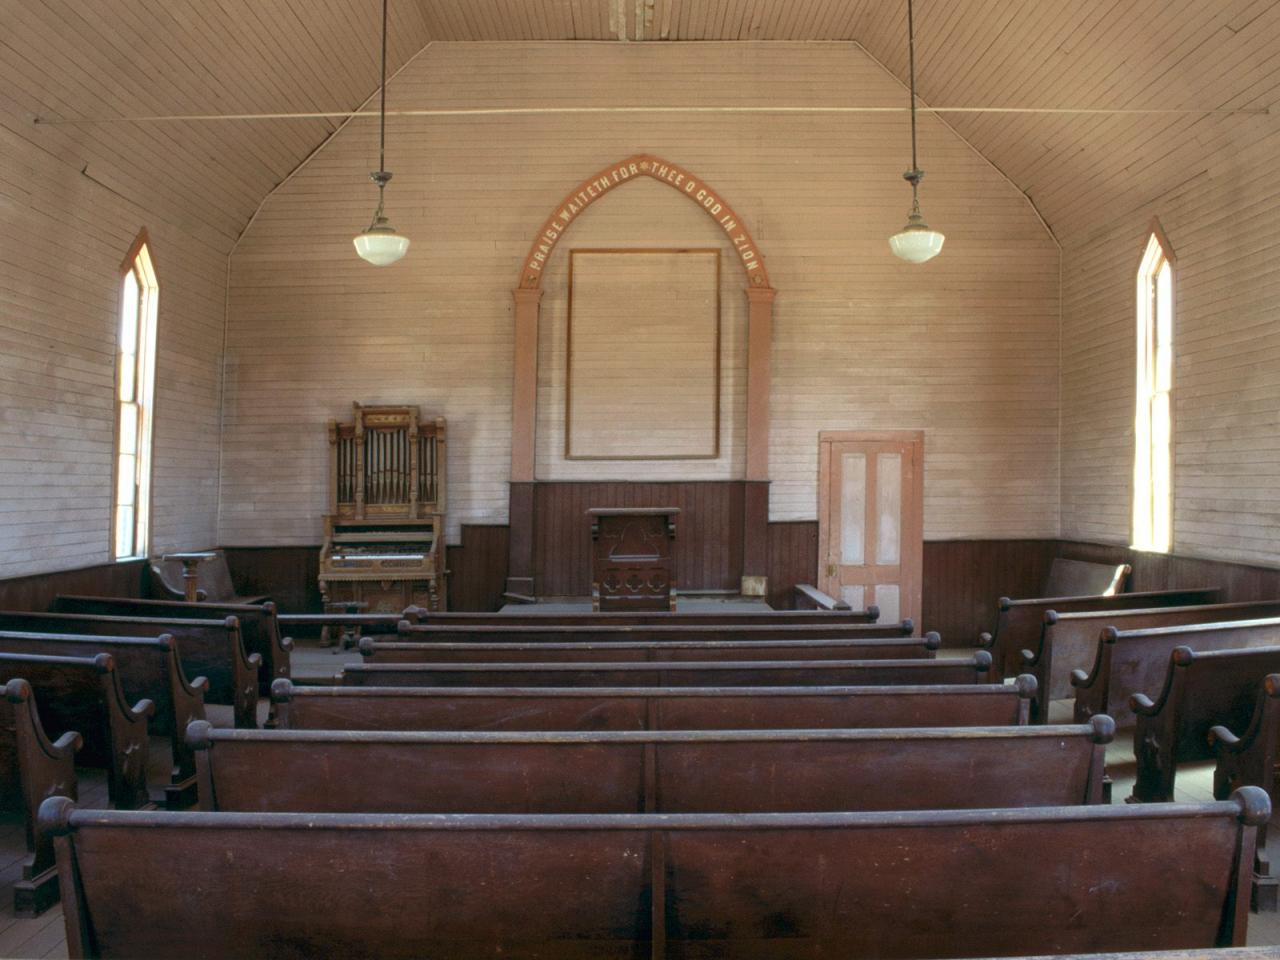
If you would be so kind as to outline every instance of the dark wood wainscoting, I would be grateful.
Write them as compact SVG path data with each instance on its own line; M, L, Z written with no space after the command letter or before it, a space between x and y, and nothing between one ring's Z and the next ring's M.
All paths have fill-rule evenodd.
M1133 568L1130 590L1141 591L1216 586L1224 591L1223 602L1239 602L1280 598L1280 568L1264 567L1217 560L1136 551L1126 546L1060 541L1060 555L1076 559L1113 563L1128 562Z
M539 596L586 596L590 594L591 547L590 525L585 511L593 507L629 507L674 506L681 510L677 523L675 578L678 591L738 590L742 574L744 486L743 481L707 482L537 482L533 496L533 553L535 585Z
M236 592L245 596L270 596L283 613L322 612L322 604L318 583L320 544L315 545L264 547L223 547Z
M0 610L17 611L46 611L57 594L71 594L130 597L146 597L146 563L138 560L98 565L84 568L18 577L0 581Z
M923 595L922 628L940 633L946 646L973 646L981 632L993 630L995 622L997 601L1001 596L1029 597L1038 595L1059 545L1055 540L949 540L924 542L923 559Z
M509 527L505 525L463 525L461 529L461 544L449 546L447 555L448 583L448 604L450 610L488 612L496 611L502 606L509 552Z
M794 585L815 582L818 568L818 523L814 521L768 523L768 566L769 604L776 609L791 609L794 605Z

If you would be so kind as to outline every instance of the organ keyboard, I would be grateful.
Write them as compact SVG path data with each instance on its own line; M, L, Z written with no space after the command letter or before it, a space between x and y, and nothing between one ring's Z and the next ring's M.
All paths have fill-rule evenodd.
M320 559L319 584L325 603L365 603L374 612L397 612L412 604L438 611L446 607L444 530L445 488L445 420L437 418L423 422L416 406L365 406L355 403L352 423L329 423L330 463L330 512L325 519L325 540Z

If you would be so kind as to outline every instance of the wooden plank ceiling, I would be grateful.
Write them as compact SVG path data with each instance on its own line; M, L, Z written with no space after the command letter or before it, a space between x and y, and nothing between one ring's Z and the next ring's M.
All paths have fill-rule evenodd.
M30 123L30 117L342 110L354 108L376 89L378 12L376 0L213 0L196 4L151 0L48 0L26 4L5 0L0 125ZM1273 0L1074 0L1010 3L1003 0L916 0L918 88L925 102L939 106L1212 110L1265 107L1280 88L1280 5ZM1245 148L1274 130L1274 117L1207 115L1045 115L948 113L946 120L1029 195L1064 242L1080 241L1101 223L1215 171L1237 144ZM431 40L474 41L537 40L626 41L811 40L856 41L902 79L906 74L905 2L897 0L392 0L392 69ZM48 149L130 196L147 187L187 197L194 223L215 241L236 236L263 196L334 129L335 121L320 119L202 124L134 124L43 128ZM129 157L133 167L117 170L112 155Z

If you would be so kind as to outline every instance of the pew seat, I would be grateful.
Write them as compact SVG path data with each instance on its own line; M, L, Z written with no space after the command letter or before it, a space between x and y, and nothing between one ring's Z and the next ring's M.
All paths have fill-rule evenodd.
M185 806L195 801L195 759L184 738L188 724L205 719L204 693L208 686L207 678L198 677L189 682L183 670L174 638L166 634L157 638L28 633L0 630L0 652L56 656L90 657L97 653L107 653L112 657L127 701L151 700L156 707L147 729L150 735L166 736L170 742L173 760L168 781L162 786L165 802L170 806Z
M35 655L0 652L0 684L21 678L30 685L42 726L47 730L75 731L81 735L82 745L76 756L76 764L108 771L108 797L114 806L124 809L138 809L151 806L147 788L148 731L147 722L156 710L153 701L140 699L131 706L124 693L113 656L102 652L90 657Z
M788 812L1062 806L1103 802L1104 754L1115 728L1108 718L1095 717L1090 725L925 728L729 731L388 732L378 731L216 730L204 720L191 724L186 734L199 766L201 809L213 811L366 813L607 813Z
M1165 678L1154 699L1141 692L1130 697L1130 706L1137 718L1134 739L1137 773L1132 800L1140 802L1172 801L1174 794L1177 767L1180 762L1212 759L1214 753L1208 734L1215 724L1243 730L1254 710L1260 681L1269 674L1280 672L1280 645L1252 649L1199 651L1181 645L1171 653Z
M1129 700L1135 694L1160 689L1166 677L1170 657L1177 646L1187 646L1198 653L1211 650L1246 649L1280 645L1280 618L1159 627L1142 630L1119 630L1107 626L1101 633L1090 671L1074 670L1070 679L1075 691L1074 715L1076 722L1084 722L1092 715L1101 713L1111 716L1121 728L1132 728L1137 721Z
M1220 803L852 813L524 814L127 813L80 810L64 797L44 801L39 820L55 841L69 950L73 957L143 957L474 958L583 960L605 958L934 958L1243 945L1249 910L1244 896L1256 827L1271 814L1266 792L1247 787Z
M714 730L1027 725L1035 679L1024 675L1011 684L921 685L852 687L586 688L463 688L301 686L278 680L271 691L281 729L404 730Z
M57 902L58 889L53 847L50 837L36 834L36 821L39 805L49 796L62 795L75 799L78 791L74 765L75 754L84 741L76 731L62 731L56 741L50 739L40 719L31 686L26 680L17 677L2 685L0 701L0 796L5 810L21 813L27 853L21 863L21 877L14 883L14 912L19 916L36 916Z
M259 677L262 662L260 655L246 653L239 619L233 616L218 618L158 617L93 613L26 613L0 612L0 630L61 634L126 637L157 637L168 634L175 640L183 671L188 678L203 677L209 682L203 696L207 703L232 706L237 727L256 727Z

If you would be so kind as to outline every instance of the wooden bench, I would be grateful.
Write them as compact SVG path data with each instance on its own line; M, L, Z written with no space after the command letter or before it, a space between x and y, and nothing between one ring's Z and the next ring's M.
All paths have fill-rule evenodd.
M120 809L140 809L151 805L146 783L148 748L147 720L155 713L154 702L143 698L130 706L124 694L112 656L101 652L92 657L77 657L0 653L0 684L21 678L30 684L42 726L47 730L78 731L83 743L75 758L77 765L107 770L109 800Z
M1221 592L1217 587L1191 590L1157 591L1106 596L1076 597L1052 597L1014 600L1003 596L998 602L997 623L993 634L980 634L979 646L990 649L995 659L996 679L1021 673L1023 651L1036 648L1040 639L1045 613L1051 609L1060 614L1070 612L1157 608L1218 602Z
M367 813L592 813L801 812L1081 805L1102 802L1105 751L1115 729L1108 718L1098 717L1091 724L1036 727L873 728L860 730L451 732L217 730L203 720L189 726L186 736L198 759L200 809L213 811Z
M1268 674L1280 672L1280 646L1251 649L1197 651L1185 645L1173 650L1163 684L1155 690L1155 701L1142 692L1130 697L1130 706L1137 718L1134 739L1137 773L1132 799L1138 802L1173 801L1178 762L1212 759L1214 754L1208 733L1216 724L1243 730L1254 711L1259 682Z
M1012 684L907 685L886 687L620 688L432 688L297 686L288 681L277 681L271 690L280 729L423 730L681 730L784 729L1026 725L1035 679L1025 675Z
M1208 739L1215 756L1214 795L1218 797L1229 795L1235 788L1250 785L1266 790L1273 800L1273 821L1280 796L1280 781L1276 778L1280 767L1280 673L1270 673L1255 684L1255 705L1247 723L1235 727L1239 735L1225 724L1212 726ZM1254 869L1253 902L1255 909L1274 911L1280 898L1280 876L1275 868L1274 839L1280 835L1280 826L1274 823L1260 828Z
M157 637L168 634L175 640L183 672L188 678L205 677L209 683L203 694L205 703L232 705L236 727L256 727L259 678L261 659L258 654L246 654L239 621L235 616L215 619L168 618L70 613L24 613L2 612L0 616L0 630L120 637Z
M1227 622L1280 616L1280 601L1225 604L1201 604L1189 606L1119 610L1062 612L1048 609L1044 614L1039 643L1022 652L1022 671L1034 674L1039 682L1040 700L1045 701L1064 699L1071 696L1070 673L1072 669L1087 669L1092 665L1102 628L1114 625L1119 631L1193 623ZM1045 710L1037 708L1036 713L1042 717Z
M347 665L340 676L343 685L520 687L527 686L597 687L602 686L738 686L853 685L979 683L987 680L991 658L982 650L970 659L925 660L732 661L677 661L638 663L513 663L385 664L363 663Z
M202 602L240 604L259 604L271 599L266 596L240 596L236 594L224 551L212 550L213 557L198 564L196 568L197 578L197 601ZM186 599L183 564L179 560L151 559L149 566L152 584L163 598L182 601Z
M36 835L36 817L40 802L51 796L61 795L76 799L77 783L74 768L74 755L84 741L78 732L65 731L53 742L48 736L38 714L31 686L25 679L11 679L2 686L3 696L0 700L0 794L5 811L18 811L22 817L27 853L21 864L21 878L14 884L14 912L20 916L36 916L57 902L58 892L53 846L50 838Z
M241 813L123 813L81 810L65 798L50 798L40 808L40 826L54 836L71 957L149 957L154 956L360 958L546 958L877 957L886 960L1097 950L1142 950L1242 945L1247 936L1248 906L1244 893L1257 828L1271 813L1266 792L1245 787L1225 803L852 813L570 815Z
M793 603L796 610L813 610L827 612L835 612L848 611L852 609L847 602L831 596L811 584L796 584L793 589Z
M223 619L234 616L238 621L245 653L259 655L262 665L259 686L260 695L266 697L273 679L291 677L291 654L294 641L282 635L275 603L249 604L207 603L190 604L184 602L69 596L57 596L52 607L59 612L112 616L147 617L162 619Z
M367 637L360 640L359 649L366 662L402 663L501 662L632 662L688 660L715 661L768 660L933 659L941 643L938 633L931 633L922 638L834 640L728 641L616 641L607 643L573 642L564 643L480 642L453 643L377 641Z
M1131 727L1137 722L1129 701L1134 694L1161 689L1174 648L1185 645L1198 653L1212 650L1245 649L1280 645L1280 617L1248 621L1184 625L1123 631L1110 627L1103 628L1097 645L1094 661L1089 672L1074 670L1070 679L1075 691L1074 718L1082 723L1095 714L1108 714L1121 727Z
M0 631L0 652L55 656L90 657L99 652L112 655L126 701L151 700L156 708L148 726L148 734L169 737L173 761L168 782L162 787L165 800L170 807L190 805L195 799L195 758L185 741L185 730L191 722L205 720L204 694L209 681L201 676L188 683L182 668L174 639L168 634L155 638L76 635L7 631Z
M446 624L401 622L397 627L401 639L408 641L445 643L556 643L573 642L588 643L686 641L692 640L746 642L820 640L891 639L911 638L915 633L915 624L909 619L898 623L878 624L804 623L798 624L692 625L543 625L539 624L460 626Z

